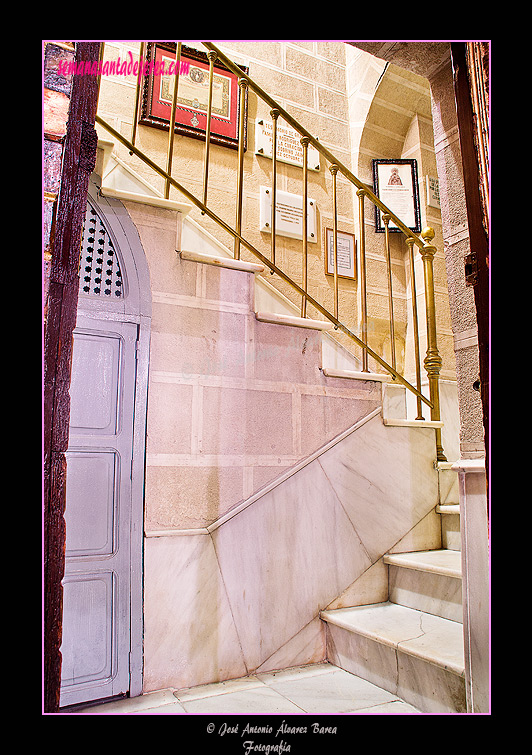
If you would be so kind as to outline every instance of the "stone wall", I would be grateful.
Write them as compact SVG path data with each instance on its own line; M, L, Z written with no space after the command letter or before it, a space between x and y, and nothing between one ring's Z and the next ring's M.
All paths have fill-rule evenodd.
M153 301L152 312L147 437L146 484L146 530L202 528L208 526L253 493L382 404L380 383L326 377L321 370L321 331L257 321L254 311L254 282L252 273L230 270L181 259L175 250L177 213L127 201L126 206L138 230L149 263Z
M485 455L481 394L472 387L479 376L478 342L476 312L473 288L465 285L464 259L470 250L469 232L463 182L460 144L452 78L451 61L432 79L434 133L436 156L440 180L442 201L442 219L445 231L445 253L458 383L460 414L460 447L462 459Z

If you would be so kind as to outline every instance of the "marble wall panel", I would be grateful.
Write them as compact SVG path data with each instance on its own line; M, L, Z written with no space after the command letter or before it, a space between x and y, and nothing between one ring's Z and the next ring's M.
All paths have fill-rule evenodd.
M378 415L364 425L364 433L356 432L347 437L344 444L339 444L321 457L319 461L339 498L365 548L373 561L377 560L437 504L438 486L437 473L433 466L435 458L435 443L434 430L422 428L385 427Z
M174 687L179 688L244 676L247 672L223 583L219 571L211 538L207 535L146 538L145 543L145 576L144 691Z
M325 626L319 617L313 619L286 643L276 651L258 667L257 672L265 672L322 662L326 660L326 647Z
M319 464L314 461L214 531L213 540L248 668L256 669L315 618L327 604L369 566L369 560Z
M146 543L146 676L148 687L194 685L230 678L259 669L267 671L298 664L319 662L324 656L324 635L319 613L364 575L393 542L404 537L437 499L437 475L431 464L434 443L433 430L415 429L420 436L407 453L403 446L412 441L409 428L385 428L377 415L230 518L212 528L209 535L177 535L173 537L148 537ZM158 512L158 520L172 527L173 503L166 512ZM392 481L389 475L396 462L405 465ZM182 520L194 528L194 509ZM373 460L376 445L386 464ZM182 487L192 470L183 469ZM168 467L169 481L178 469ZM177 494L169 485L171 499ZM413 470L419 464L422 472Z

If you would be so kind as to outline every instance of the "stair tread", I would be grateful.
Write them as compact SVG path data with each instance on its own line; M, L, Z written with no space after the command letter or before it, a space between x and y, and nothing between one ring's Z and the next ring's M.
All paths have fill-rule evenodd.
M464 676L464 655L463 626L457 622L396 604L386 602L378 604L322 611L321 618L325 621L351 632L358 634L452 672L460 676Z
M263 312L256 312L256 319L263 322L286 325L290 325L298 327L309 328L319 330L329 330L333 328L333 323L319 320L315 320L308 318L303 318L295 316L282 314Z
M393 376L386 374L357 371L342 369L323 367L323 374L328 377L359 380L385 382L390 382Z
M410 569L419 570L456 578L461 578L461 552L447 549L435 550L402 553L386 554L383 559L384 563Z
M439 504L436 508L436 512L440 514L446 514L444 515L451 514L456 515L456 514L460 515L460 508L459 504Z
M185 250L181 250L179 253L182 259L226 268L240 271L256 273L265 271L264 265L257 263L252 263L241 260L237 260L230 257L216 256L199 252Z

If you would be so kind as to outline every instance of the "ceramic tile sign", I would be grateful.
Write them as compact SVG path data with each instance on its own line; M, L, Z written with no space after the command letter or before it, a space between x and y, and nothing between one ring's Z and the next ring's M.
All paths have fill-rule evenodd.
M426 175L426 183L427 205L433 207L441 209L440 201L439 186L439 182L438 178Z
M276 234L297 239L302 239L303 211L303 196L277 190L276 195ZM260 186L260 231L271 232L272 198L272 187ZM309 242L317 243L316 222L316 201L308 197L307 238Z
M286 163L303 167L303 148L300 142L301 137L298 132L278 120L277 125L277 160ZM255 127L255 154L271 158L273 154L273 123L262 119L257 119ZM320 153L309 144L307 166L309 170L320 171Z

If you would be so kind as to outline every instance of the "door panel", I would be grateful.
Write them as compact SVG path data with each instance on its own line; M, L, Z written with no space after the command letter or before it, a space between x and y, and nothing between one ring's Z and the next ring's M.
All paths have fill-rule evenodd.
M116 669L115 646L113 635L113 572L102 572L98 574L78 574L65 578L63 583L64 591L64 621L69 628L62 647L63 660L62 667L63 685L78 686L105 682L113 678Z
M75 334L76 350L74 350L72 367L70 423L71 432L78 434L115 434L120 413L118 402L120 395L119 389L121 338L109 334L79 333Z
M61 706L99 699L125 693L129 690L131 549L131 479L136 366L137 324L102 320L80 315L75 328L71 388L71 417L66 480L66 552L63 603L63 625Z
M117 546L116 515L118 509L119 461L115 451L100 451L80 450L67 452L68 473L66 487L69 506L66 539L66 556L71 557L104 555L111 556Z

